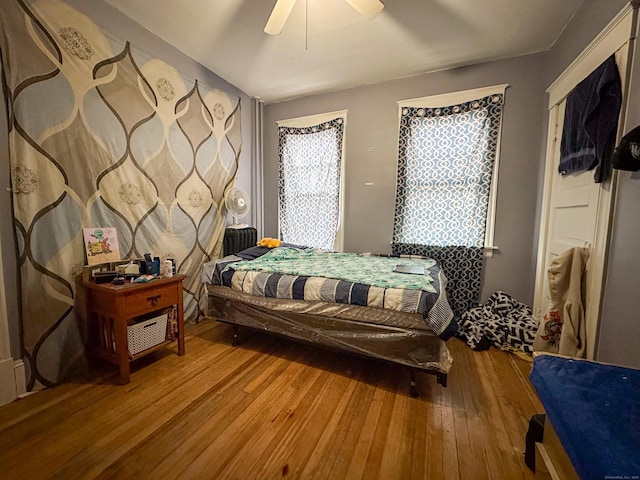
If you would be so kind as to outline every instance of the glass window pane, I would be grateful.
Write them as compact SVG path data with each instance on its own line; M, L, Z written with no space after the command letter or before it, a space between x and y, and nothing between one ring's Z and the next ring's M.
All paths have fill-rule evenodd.
M334 245L339 219L340 181L343 123L337 120L320 125L307 128L282 128L280 132L281 153L280 158L280 228L282 241L291 243L332 250Z
M399 144L398 185L396 197L396 216L394 224L394 243L442 246L483 246L489 197L501 111L501 101L497 108L493 95L478 100L448 107L424 109L404 108L401 120Z

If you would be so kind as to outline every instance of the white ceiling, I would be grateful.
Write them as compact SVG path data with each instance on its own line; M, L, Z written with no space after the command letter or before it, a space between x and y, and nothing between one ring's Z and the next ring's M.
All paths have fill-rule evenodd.
M269 36L262 31L276 0L104 0L131 18L251 96L257 96L270 103L438 70L544 51L551 47L584 0L382 0L386 8L373 20L365 19L343 0L298 0L280 36ZM305 23L305 2L309 11Z

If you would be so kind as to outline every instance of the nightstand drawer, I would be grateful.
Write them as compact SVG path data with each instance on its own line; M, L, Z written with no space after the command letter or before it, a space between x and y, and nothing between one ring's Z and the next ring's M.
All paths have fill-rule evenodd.
M160 287L131 293L126 295L125 300L125 314L128 316L133 316L137 314L147 313L159 309L171 306L178 303L178 290L175 284L161 285Z

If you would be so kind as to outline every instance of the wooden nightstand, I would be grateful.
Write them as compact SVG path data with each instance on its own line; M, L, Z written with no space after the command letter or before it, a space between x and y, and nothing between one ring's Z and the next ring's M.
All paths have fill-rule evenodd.
M119 366L121 383L125 384L130 382L130 362L171 343L171 338L133 355L129 353L127 326L134 323L136 318L150 313L164 311L175 305L177 312L177 329L178 355L185 355L184 338L184 320L182 283L185 275L179 274L172 277L156 279L146 283L129 283L124 285L98 284L91 282L84 282L87 292L87 308L90 348L95 355Z

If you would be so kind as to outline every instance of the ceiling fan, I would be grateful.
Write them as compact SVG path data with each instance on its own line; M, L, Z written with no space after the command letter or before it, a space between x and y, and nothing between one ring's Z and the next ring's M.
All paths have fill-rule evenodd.
M291 12L296 0L277 0L275 5L264 29L264 32L270 35L279 35L281 32ZM362 15L368 19L373 19L383 10L384 6L382 2L378 0L344 0Z

